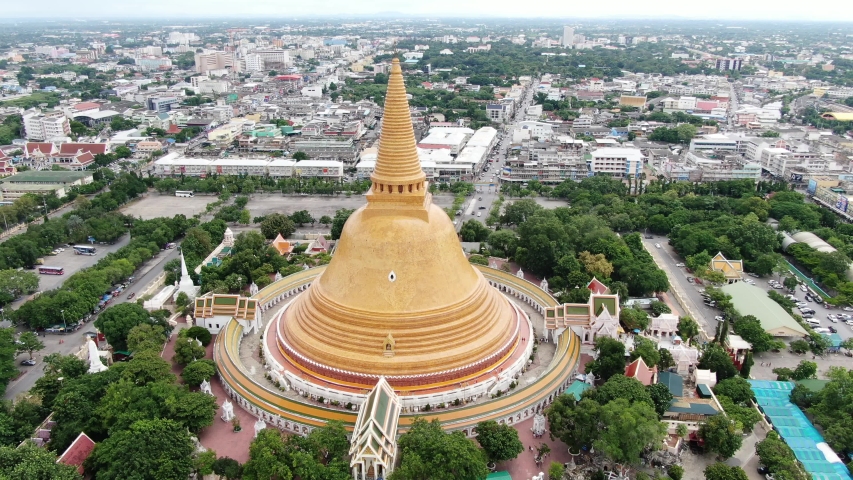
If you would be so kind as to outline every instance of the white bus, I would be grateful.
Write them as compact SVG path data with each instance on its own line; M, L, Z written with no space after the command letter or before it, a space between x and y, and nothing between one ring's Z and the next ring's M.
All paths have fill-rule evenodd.
M194 193L191 191L176 191L175 194L176 197L194 197Z
M92 246L80 245L76 245L73 247L75 254L80 255L96 255L96 248Z

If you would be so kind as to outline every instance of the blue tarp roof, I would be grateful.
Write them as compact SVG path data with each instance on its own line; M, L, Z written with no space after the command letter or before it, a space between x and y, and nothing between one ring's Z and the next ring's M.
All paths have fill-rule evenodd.
M758 380L749 380L757 403L782 438L792 450L794 454L814 480L852 480L847 467L839 461L829 461L817 445L825 443L823 438L814 426L800 409L789 401L790 393L795 383Z
M582 393L592 387L588 384L579 380L575 380L564 392L564 394L574 396L576 401L580 401Z

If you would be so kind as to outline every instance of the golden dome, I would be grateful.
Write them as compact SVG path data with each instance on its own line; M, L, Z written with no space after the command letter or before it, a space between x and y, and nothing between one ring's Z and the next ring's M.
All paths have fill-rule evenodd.
M399 61L394 60L390 76L378 156L367 204L352 214L344 227L332 261L320 277L288 307L280 323L279 345L290 361L319 376L370 386L382 374L394 386L427 385L463 378L494 369L517 347L519 322L515 309L467 261L448 213L432 203L418 158Z

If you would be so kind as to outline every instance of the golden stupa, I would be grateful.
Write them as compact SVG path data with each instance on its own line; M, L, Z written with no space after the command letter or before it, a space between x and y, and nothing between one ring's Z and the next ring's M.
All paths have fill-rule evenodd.
M332 261L318 279L286 309L279 325L278 340L280 351L305 374L329 381L370 388L381 375L397 388L416 387L416 389L476 378L480 374L496 372L518 346L521 321L516 309L467 262L450 217L433 202L419 161L400 63L395 58L390 72L378 156L366 205L354 212L346 223Z

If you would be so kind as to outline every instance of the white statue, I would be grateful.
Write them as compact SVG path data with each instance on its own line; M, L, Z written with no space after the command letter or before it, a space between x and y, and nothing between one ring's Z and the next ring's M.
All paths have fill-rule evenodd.
M596 379L596 378L594 374L590 372L591 373L586 374L585 381L588 385L593 385L594 387L594 383Z
M255 295L258 293L259 289L255 282L253 282L250 284L249 291L250 295Z
M89 359L89 373L98 373L107 370L108 368L101 360L98 349L95 343L91 337L87 340Z
M281 280L283 278L280 272L276 272L276 274L274 278L274 281L277 282Z
M259 418L255 423L254 425L255 435L253 436L257 437L261 430L265 429L266 428L266 424L264 420Z
M542 472L541 471L538 475L534 476L533 476L531 480L544 480L544 473Z
M235 416L233 410L233 405L230 401L226 399L222 406L221 405L222 411L221 419L226 422L230 422Z
M209 395L214 396L212 392L211 384L206 380L203 380L201 384L200 385L200 391Z
M489 266L489 267L493 269L497 269L498 267L496 262L494 261L492 261Z
M540 284L540 288L545 291L547 292L549 288L549 286L547 280L548 279L543 278L542 282Z
M524 274L522 269L520 267L516 275L519 278L524 278Z
M534 417L532 430L533 434L538 436L544 434L545 432L546 419L544 415L540 414L536 414Z
M188 327L193 327L194 325L194 321L192 315L188 314L187 313L186 319L186 323Z

